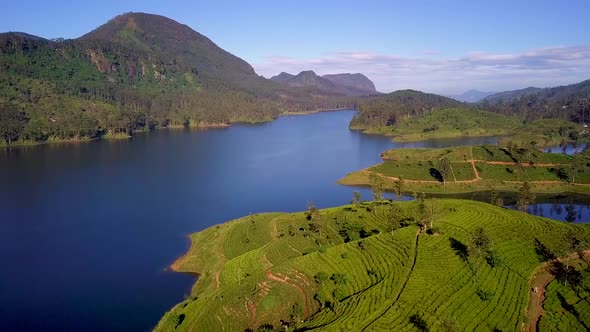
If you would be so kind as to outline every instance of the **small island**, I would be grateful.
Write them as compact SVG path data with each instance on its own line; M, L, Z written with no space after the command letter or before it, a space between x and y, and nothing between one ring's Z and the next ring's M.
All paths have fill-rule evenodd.
M590 227L551 220L481 202L452 199L420 199L410 202L383 200L364 202L357 192L350 205L320 210L309 204L308 211L296 213L270 213L253 215L212 227L191 235L190 251L173 264L174 271L199 274L199 278L188 298L166 313L157 326L155 331L304 331L309 330L386 331L407 329L432 330L494 330L513 331L540 326L550 330L560 326L560 321L552 318L561 311L560 307L544 309L535 290L542 292L549 283L548 302L558 301L558 292L567 291L572 300L578 295L562 283L551 283L553 279L590 282L584 250L590 246ZM586 301L578 301L575 310L585 310ZM571 326L582 326L580 322L572 318ZM551 267L552 274L547 276L546 267Z
M369 186L378 179L383 182L384 189L400 192L413 193L428 193L445 194L495 190L500 191L517 192L526 183L533 193L590 193L590 158L585 152L571 156L562 154L540 152L534 144L523 147L510 142L505 146L484 145L436 149L419 148L407 149L396 149L382 153L383 163L351 173L339 180L339 184L357 186Z

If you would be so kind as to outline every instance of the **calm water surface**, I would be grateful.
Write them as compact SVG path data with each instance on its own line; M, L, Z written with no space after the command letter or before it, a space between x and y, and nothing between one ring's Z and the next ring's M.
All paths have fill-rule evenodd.
M246 214L269 211L301 211L310 200L320 207L340 205L350 201L354 188L336 185L336 181L349 172L378 163L381 151L401 146L436 147L471 144L494 143L498 138L457 139L398 144L385 137L365 135L348 129L353 110L286 117L260 125L235 125L230 128L205 131L163 130L137 135L131 140L52 145L0 150L0 256L2 263L0 278L0 331L56 331L149 331L164 313L188 294L195 279L191 276L166 271L166 267L189 247L187 234ZM588 209L581 204L578 209L587 217ZM363 198L371 197L367 189L362 189ZM551 216L550 207L543 215Z

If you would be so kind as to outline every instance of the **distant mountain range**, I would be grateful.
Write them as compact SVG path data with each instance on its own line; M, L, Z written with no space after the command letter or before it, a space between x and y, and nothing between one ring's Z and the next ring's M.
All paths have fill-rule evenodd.
M496 93L497 92L485 92L477 90L470 90L458 95L445 95L448 97L462 102L473 103L477 102L487 97Z
M369 95L378 93L375 88L373 82L364 75L359 73L353 74L348 73L318 76L314 71L303 71L298 74L294 75L284 72L270 78L271 80L285 84L294 87L310 87L339 94L350 96L358 96Z

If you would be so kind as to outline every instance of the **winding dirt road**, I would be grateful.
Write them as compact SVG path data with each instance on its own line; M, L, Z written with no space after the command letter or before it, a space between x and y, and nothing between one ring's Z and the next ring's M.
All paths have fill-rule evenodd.
M546 296L546 288L549 283L555 279L555 276L550 273L548 269L549 263L546 262L539 266L533 273L530 280L529 297L529 301L526 312L526 319L523 331L534 332L538 331L538 324L543 314L543 306ZM567 257L557 259L562 263L566 258L575 259L579 257L578 252ZM590 249L583 252L583 256L590 254Z

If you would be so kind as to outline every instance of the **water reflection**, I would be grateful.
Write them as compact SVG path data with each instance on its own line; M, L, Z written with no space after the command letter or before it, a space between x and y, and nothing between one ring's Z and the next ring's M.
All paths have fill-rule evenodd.
M560 221L571 222L590 222L590 196L578 194L538 194L535 203L528 207L527 212L533 215L549 218ZM455 194L438 194L426 195L430 197L467 199L485 202L490 202L490 191L480 191L478 192ZM516 209L516 194L509 192L503 192L498 195L504 202L506 208ZM413 197L408 197L405 199L413 199Z
M582 143L570 142L568 143L563 145L545 148L544 147L544 152L559 153L564 153L569 155L583 151L587 146L587 143Z

